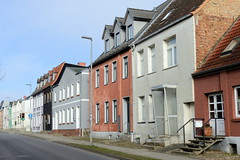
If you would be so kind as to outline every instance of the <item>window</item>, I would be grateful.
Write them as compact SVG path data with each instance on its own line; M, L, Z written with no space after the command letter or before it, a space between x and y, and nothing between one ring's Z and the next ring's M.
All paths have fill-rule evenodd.
M51 115L49 114L47 114L47 124L50 124L51 122Z
M106 41L105 39L105 52L108 52L110 49L110 42L108 38Z
M112 116L113 122L117 122L117 100L113 100L112 103Z
M115 35L115 47L119 46L120 44L120 33L118 31Z
M127 32L128 36L127 36L129 41L131 39L133 38L133 28L132 24L127 27Z
M74 114L74 108L72 106L71 111L70 115L71 113L70 118L70 120L73 124L74 120L74 116L73 118Z
M63 123L62 122L62 110L60 110L59 113L59 124Z
M63 90L63 100L65 100L65 87Z
M62 90L60 88L59 93L59 101L63 100L62 99Z
M240 117L240 87L236 87L235 90L235 103L236 117Z
M80 82L78 80L76 87L77 95L80 95Z
M137 74L138 76L142 76L144 73L144 66L145 68L144 63L144 57L143 50L139 50L141 51L138 51L137 56Z
M99 75L100 77L99 70L98 68L95 73L96 79L95 84L96 88L99 87L99 80L100 79Z
M117 78L117 62L116 61L112 63L112 82L116 82Z
M155 120L154 108L153 103L152 95L149 95L149 122L154 122Z
M67 86L67 98L70 98L70 88L71 87Z
M152 45L148 47L148 73L151 73L156 71L156 67L154 66L156 66L156 62L155 49L155 45Z
M105 102L105 107L104 105L105 111L105 117L104 122L107 123L109 122L109 102Z
M56 97L56 92L54 92L54 101L55 103L57 98Z
M237 38L234 38L224 50L222 53L222 55L226 55L231 54L232 50L240 43L240 37L235 37Z
M70 121L70 109L68 107L67 112L67 123L71 122Z
M145 110L145 103L144 105L145 101L145 100L144 96L142 96L138 98L138 121L141 122L145 122L145 117L146 119L145 115L146 111Z
M109 74L108 71L109 73L108 66L107 64L104 68L104 85L108 84L109 80Z
M128 76L128 57L126 56L127 57L123 57L123 78L127 78Z
M174 37L168 40L166 40L166 50L164 64L165 64L165 68L171 67L176 65L177 63L177 59L176 55L177 57L176 53L177 55L176 50L176 37Z
M74 95L74 86L75 85L71 84L71 97L75 96Z
M209 102L209 108L210 118L224 118L224 113L223 98L221 93L217 93L219 94L212 94L208 96Z
M98 124L100 120L100 112L99 103L97 103L96 106L96 123Z
M63 114L62 117L62 123L65 123L66 121L66 117L65 119L66 114L65 109L63 109L62 114Z

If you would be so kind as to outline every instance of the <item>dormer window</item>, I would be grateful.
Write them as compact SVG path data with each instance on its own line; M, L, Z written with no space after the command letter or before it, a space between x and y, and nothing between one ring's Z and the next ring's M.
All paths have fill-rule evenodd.
M222 55L227 55L232 53L232 52L239 43L240 45L240 37L235 37L237 38L234 38L224 50L222 53Z
M127 32L128 36L127 36L129 41L131 39L133 38L133 28L132 24L127 27Z
M118 31L115 35L115 45L116 47L120 45L120 33Z
M108 38L106 41L105 39L105 52L108 52L110 49L110 42Z

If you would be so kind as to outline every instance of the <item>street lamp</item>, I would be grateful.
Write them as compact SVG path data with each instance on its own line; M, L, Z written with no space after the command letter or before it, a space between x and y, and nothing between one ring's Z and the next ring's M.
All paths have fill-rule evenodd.
M92 88L92 41L93 41L91 37L83 36L80 38L86 39L91 41L90 56L90 89L89 93L90 99L90 145L93 145L93 140L92 142L93 135L92 120L92 103L93 99Z
M25 85L30 87L30 94L31 96L32 89L32 85L31 84L27 84Z

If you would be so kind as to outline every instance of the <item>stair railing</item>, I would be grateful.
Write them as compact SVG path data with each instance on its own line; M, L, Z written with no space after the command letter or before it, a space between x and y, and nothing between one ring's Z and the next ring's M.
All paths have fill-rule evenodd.
M204 118L192 118L190 119L182 126L177 130L177 134L180 130L183 130L183 136L184 146L186 143L186 139L185 126L191 122L193 122L193 134L195 138L195 133L196 135L195 130L196 126L195 128L195 122L196 120L200 120L204 122Z
M155 134L154 131L156 131L157 136L158 134L157 127L158 127L163 124L164 124L169 120L166 120L162 122L156 124L155 127L152 128L153 134Z

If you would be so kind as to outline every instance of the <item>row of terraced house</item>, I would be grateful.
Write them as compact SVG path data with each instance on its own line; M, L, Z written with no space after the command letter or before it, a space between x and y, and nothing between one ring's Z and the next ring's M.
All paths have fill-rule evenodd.
M118 138L129 135L132 142L143 143L150 141L159 141L165 146L172 144L181 143L203 134L199 128L204 130L205 123L212 127L212 135L224 137L224 141L214 146L226 152L235 152L240 154L240 16L240 0L167 0L152 10L147 10L128 8L124 17L115 17L113 24L105 25L102 36L106 48L92 64L92 70L84 63L75 64L63 63L49 71L37 80L37 86L30 98L32 102L32 109L31 128L32 132L50 131L67 135L88 135L90 126L93 130L93 138ZM92 106L89 105L89 91L92 87ZM90 114L91 106L93 125L89 126ZM90 74L93 78L90 83Z

